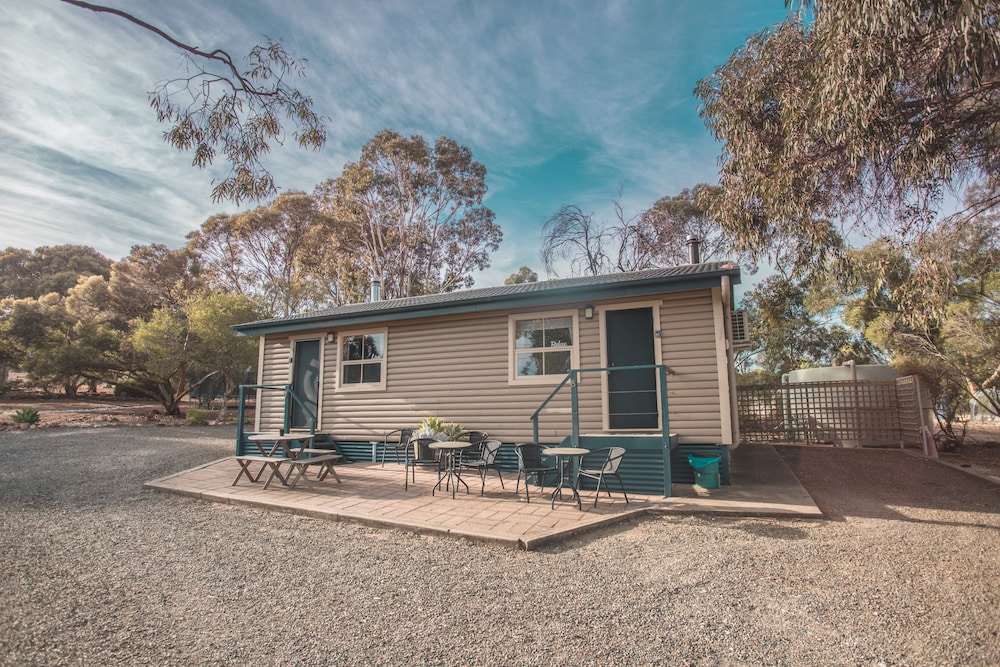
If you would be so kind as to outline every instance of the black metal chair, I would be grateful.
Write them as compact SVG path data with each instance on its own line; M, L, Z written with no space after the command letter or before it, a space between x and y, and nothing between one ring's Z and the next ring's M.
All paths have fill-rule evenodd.
M500 440L485 440L480 443L479 459L467 460L463 459L460 464L461 469L475 469L481 478L481 495L484 495L485 487L485 481L488 469L495 469L501 482L501 487L505 488L499 466L496 460L501 444Z
M432 438L421 438L410 440L410 446L406 450L406 475L403 489L408 490L408 484L412 473L414 484L416 480L415 472L417 467L433 468L438 475L439 480L442 469L442 463L436 452L430 448L430 444L436 441Z
M461 460L468 461L480 460L483 457L482 450L483 443L488 439L488 433L483 431L464 431L454 438L460 442L469 442L470 446L460 452Z
M545 474L555 474L558 470L553 466L545 465L542 460L541 452L544 447L535 443L521 443L515 445L515 450L518 460L518 477L515 492L518 496L521 477L524 477L526 488L526 501L530 503L530 493L528 489L529 483L528 476L536 474L542 491L545 487Z
M596 508L601 486L603 483L606 493L612 497L605 478L612 477L617 479L627 504L629 501L623 483L618 471L626 450L620 447L611 447L593 450L581 460L577 478L577 485L579 489L579 479L583 477L597 480L597 486L594 503ZM592 467L596 461L600 467Z
M381 466L384 467L386 456L389 451L393 453L397 464L405 461L407 451L413 433L413 429L397 429L386 434L380 444L382 447L380 458Z
M455 439L458 441L467 441L473 444L479 444L486 440L489 434L487 432L479 431L464 431Z

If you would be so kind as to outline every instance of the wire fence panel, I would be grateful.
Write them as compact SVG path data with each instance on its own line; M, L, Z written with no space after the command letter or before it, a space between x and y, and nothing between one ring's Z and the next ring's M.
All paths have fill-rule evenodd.
M901 418L901 403L896 381L834 381L740 386L737 391L740 429L742 440L761 442L798 442L844 446L901 445L904 441L904 431L910 428L912 407L908 398L902 406L907 415Z

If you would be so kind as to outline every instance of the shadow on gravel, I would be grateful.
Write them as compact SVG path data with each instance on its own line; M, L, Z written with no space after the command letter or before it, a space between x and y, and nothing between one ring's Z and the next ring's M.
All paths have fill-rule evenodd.
M743 523L735 528L745 533L758 537L763 537L786 540L801 540L809 537L809 532L803 529L778 522L777 520L758 520L753 523Z
M75 510L112 506L146 497L151 493L141 487L147 480L171 474L216 460L232 453L235 434L234 426L214 427L147 427L42 429L22 432L0 432L0 507L25 506Z
M983 527L1000 530L1000 485L958 471L933 461L917 458L897 450L877 450L784 446L776 446L777 450L822 511L832 520L843 520L848 517L877 518L946 525ZM935 513L955 513L958 517L948 518Z

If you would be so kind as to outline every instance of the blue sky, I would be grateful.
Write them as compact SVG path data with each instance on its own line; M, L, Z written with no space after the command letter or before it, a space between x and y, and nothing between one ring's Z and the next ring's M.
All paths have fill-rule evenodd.
M660 198L701 182L716 183L719 148L703 125L692 90L752 34L785 18L783 0L680 0L447 2L442 0L375 2L330 0L218 1L106 0L187 42L204 48L222 48L241 58L266 35L280 40L295 56L308 59L306 77L296 83L328 120L328 145L318 154L288 145L276 148L266 162L281 190L309 190L358 158L362 146L383 128L421 135L431 141L444 134L466 146L487 169L488 199L506 236L489 269L477 276L477 286L495 285L526 263L545 277L539 255L542 222L565 204L574 204L600 218L610 218L620 190L626 213L636 213ZM181 60L169 44L115 16L95 14L54 0L0 0L0 178L1 247L29 248L66 243L89 245L117 261L134 245L156 243L180 248L186 235L214 213L240 211L235 205L211 203L212 172L191 167L190 158L165 144L146 96L156 83L176 74Z

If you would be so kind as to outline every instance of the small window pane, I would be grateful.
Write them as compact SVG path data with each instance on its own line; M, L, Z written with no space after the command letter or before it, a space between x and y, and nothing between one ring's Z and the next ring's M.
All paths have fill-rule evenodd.
M564 351L554 351L545 353L544 358L544 374L549 375L551 374L564 375L569 372L571 365L571 359L570 350Z
M364 337L360 336L350 336L345 338L344 347L344 361L350 361L361 360L363 357L363 353Z
M381 363L368 363L361 365L362 370L362 383L379 383L381 380Z
M545 347L565 347L572 346L573 342L572 335L572 318L554 318L546 320Z
M541 353L517 353L517 376L531 376L540 375L543 361Z
M343 384L359 384L362 380L362 367L359 365L343 365Z
M365 342L364 355L364 359L379 359L383 358L384 344L384 334L376 334L372 335L366 335L364 338Z
M515 349L528 349L542 347L544 338L543 320L526 320L524 321L518 321L516 327L516 334Z

